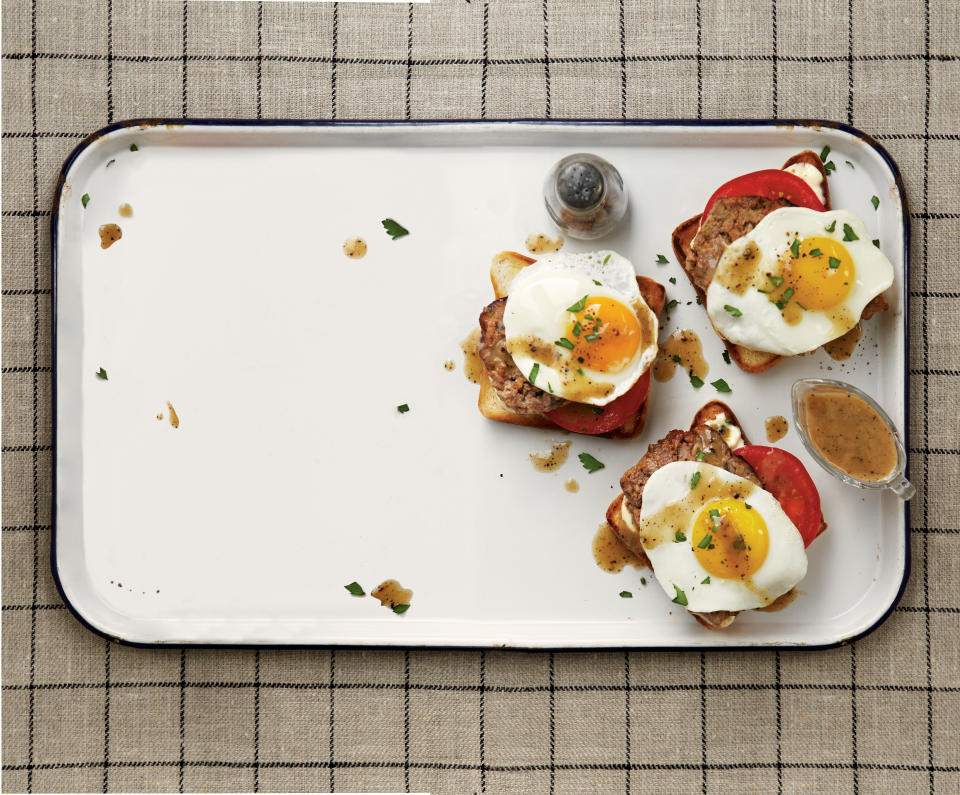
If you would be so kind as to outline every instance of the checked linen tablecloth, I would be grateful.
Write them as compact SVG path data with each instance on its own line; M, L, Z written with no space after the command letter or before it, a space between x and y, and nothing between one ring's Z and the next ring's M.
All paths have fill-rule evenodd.
M428 4L384 3L182 2L176 0L2 0L3 550L2 561L3 791L190 791L671 792L960 792L960 517L957 506L960 459L960 6L956 0L676 0L442 0ZM110 643L82 627L64 607L50 575L52 416L50 209L56 174L69 151L88 134L117 119L154 116L245 118L828 118L852 124L878 139L900 164L911 210L911 475L919 490L911 506L912 576L898 608L879 630L852 645L825 651L717 653L438 651L141 650Z

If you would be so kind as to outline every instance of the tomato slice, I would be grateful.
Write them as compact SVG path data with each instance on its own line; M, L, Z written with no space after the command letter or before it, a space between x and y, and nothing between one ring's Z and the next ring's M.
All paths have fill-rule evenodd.
M740 447L732 452L747 461L755 471L764 488L774 496L800 533L807 547L818 534L822 520L820 497L815 485L800 460L788 452L778 448L754 445Z
M574 432L593 435L602 434L616 429L639 409L648 395L650 386L650 371L649 367L636 383L624 394L603 407L579 403L569 402L558 408L546 413L545 416L560 427Z
M824 205L813 190L803 179L787 171L775 169L767 169L740 176L720 186L709 199L700 220L701 227L718 198L742 196L759 196L773 200L784 198L794 205L820 211L825 211Z

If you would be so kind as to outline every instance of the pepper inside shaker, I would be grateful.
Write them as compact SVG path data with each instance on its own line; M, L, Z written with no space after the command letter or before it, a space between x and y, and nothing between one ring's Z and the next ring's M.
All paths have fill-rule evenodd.
M598 156L587 153L577 153L563 158L549 171L544 186L544 197L547 209L555 223L571 237L582 239L593 239L601 237L613 229L625 213L628 201L620 174L609 162Z

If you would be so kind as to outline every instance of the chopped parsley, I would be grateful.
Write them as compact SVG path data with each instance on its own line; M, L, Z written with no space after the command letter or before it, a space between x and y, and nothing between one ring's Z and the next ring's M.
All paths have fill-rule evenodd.
M703 386L704 383L701 378L700 378L694 374L690 374L689 378L690 382L693 387L698 389Z
M710 384L715 387L718 392L724 393L728 393L732 391L730 387L724 379L718 379Z
M752 506L748 503L745 502L744 504L745 506L748 510L752 510Z
M103 380L108 380L107 371L102 367L96 372L97 377Z
M825 231L829 233L833 233L835 231L836 225L836 219L834 219L829 226L825 227Z
M682 606L687 606L688 602L684 592L678 586L674 585L674 588L676 592L676 595L671 601L678 604Z
M564 337L560 339L555 341L555 345L562 347L569 350L574 350L574 343Z
M691 480L691 489L695 488L700 480L701 476L701 472L697 471L692 475Z
M582 367L578 367L576 372L581 376L584 376L585 378L585 373Z
M729 351L725 349L722 352L722 357L727 365L731 364L731 360L730 358Z
M828 174L835 170L836 166L833 161L829 161L824 164L824 171Z
M679 301L675 299L671 299L667 304L666 307L668 310L673 308L679 305Z
M872 242L875 247L880 248L880 240L878 239L873 239Z
M789 302L795 292L793 288L788 288L783 294L781 300L777 301L776 305L778 309L783 310Z
M632 598L633 594L629 591L624 590L619 593L620 598Z
M698 305L702 304L702 300L699 295L697 295L695 300Z
M732 544L733 548L739 550L746 550L746 544L742 534L738 534L734 540Z
M643 586L646 586L647 582L645 578L646 577L641 577L640 581Z
M712 534L705 534L697 546L701 549L706 549L710 543L712 539Z
M547 383L548 389L548 391L552 394L554 391L550 382Z
M585 335L584 339L589 342L593 342L600 338L600 335L596 333L589 334Z
M363 588L355 581L348 584L343 587L352 595L355 596L364 596L365 592Z
M821 162L826 162L828 156L831 150L830 146L824 146L820 154Z
M676 355L672 355L671 358L672 361L678 364L680 364L682 360L681 360L680 356Z
M657 256L656 263L659 264L666 264L668 263L668 259L662 254L658 254Z
M841 260L837 258L833 257L829 257L828 265L830 269L836 269L841 265Z
M106 167L109 167L114 163L116 162L115 159L110 159L106 164L105 168Z
M530 374L528 379L531 384L535 384L536 379L539 372L540 367L539 363L534 363L531 369Z
M709 574L705 579L701 581L701 584L710 584L711 580Z
M130 146L130 152L134 152L138 151L138 146L134 143L133 142Z
M594 284L598 286L602 286L602 283L599 281L595 279L593 279ZM609 254L608 257L609 259Z
M822 251L818 248L813 248L815 249L811 249L808 255L812 257L818 257L822 256Z
M705 451L701 450L697 453L697 454L695 458L696 461L702 461L706 456L706 455Z
M877 210L879 206L880 201L878 197L874 194L871 198L871 202L875 210Z
M576 313L581 311L585 308L588 295L585 295L575 303L567 308L565 311L572 312Z
M772 284L776 287L782 286L784 280L783 277L773 276L768 274L768 278Z
M602 263L602 265L606 265L610 259L611 255L612 254L607 254Z
M742 315L742 311L737 308L730 305L724 305L724 310L731 314L734 317L739 317Z
M387 234L394 240L409 234L409 230L404 227L394 220L390 218L386 218L381 222Z
M576 321L572 330L573 335L577 337L581 335L583 328L579 321Z
M397 604L392 607L393 612L397 614L402 614L406 612L410 608L410 604Z
M676 285L676 278L674 277L670 277L668 280L670 283Z
M795 258L800 256L800 250L799 252L800 244L799 238L795 238L793 242L790 247L791 252Z
M81 202L83 207L86 208L87 205L90 199L90 197L88 193L84 193L81 198Z
M684 533L678 530L675 534L675 543L681 543L686 541L686 537Z
M401 404L397 406L397 411L402 414L407 412L411 409L410 408L408 404Z
M846 243L847 242L855 240L859 240L859 238L852 229L849 224L845 223L843 225L844 236L843 239Z
M715 520L719 518L720 517L720 513L718 509L710 509L708 513L711 518L711 519Z
M605 468L605 464L601 462L588 453L580 453L578 457L583 467L591 474L601 469Z

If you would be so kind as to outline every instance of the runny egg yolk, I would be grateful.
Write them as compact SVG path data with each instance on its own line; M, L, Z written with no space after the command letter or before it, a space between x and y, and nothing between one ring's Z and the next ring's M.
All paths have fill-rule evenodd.
M707 503L695 520L691 541L694 553L701 566L711 575L723 579L746 579L759 569L766 558L769 546L769 537L766 523L757 510L747 507L748 503L737 498L724 498Z
M571 354L582 367L605 373L617 373L626 368L635 356L642 342L641 326L636 313L628 306L612 298L604 296L588 297L571 308L565 338L573 343Z
M844 301L851 290L855 279L855 266L847 248L839 241L825 237L810 237L799 242L799 256L791 256L783 273L785 285L793 289L793 297L804 309L819 310L831 309Z

